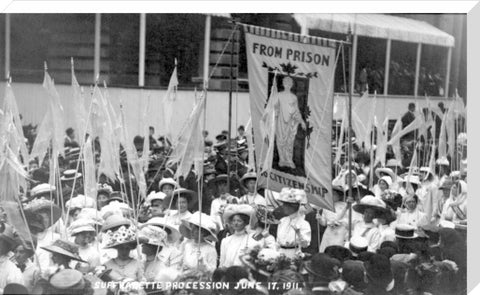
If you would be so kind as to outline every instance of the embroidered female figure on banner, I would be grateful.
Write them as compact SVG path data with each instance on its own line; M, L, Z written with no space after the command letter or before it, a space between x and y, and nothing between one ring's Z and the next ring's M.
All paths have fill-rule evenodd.
M306 124L301 115L298 105L298 97L290 90L293 86L293 80L290 76L285 76L282 81L284 88L285 89L277 94L276 114L277 114L275 131L277 148L278 149L279 159L278 165L281 167L287 167L295 169L296 167L293 161L293 157L296 133L297 133L298 125L300 125L302 129L306 130Z

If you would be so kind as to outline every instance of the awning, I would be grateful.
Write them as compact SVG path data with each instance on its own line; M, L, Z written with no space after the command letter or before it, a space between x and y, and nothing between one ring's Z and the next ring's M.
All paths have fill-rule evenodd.
M383 14L303 14L297 13L293 15L300 26L309 29L314 29L338 33L347 34L350 29L359 36L363 36L376 38L389 39L407 42L420 43L448 47L454 47L454 37L443 31L423 21Z

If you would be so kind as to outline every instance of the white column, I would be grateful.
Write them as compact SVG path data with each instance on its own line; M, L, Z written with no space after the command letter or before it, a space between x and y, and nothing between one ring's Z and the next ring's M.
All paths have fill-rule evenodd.
M415 97L418 96L419 79L420 69L421 56L422 44L420 43L418 43L417 50L416 62L414 86L414 95Z
M139 87L143 87L145 83L145 56L146 34L146 16L145 12L140 14L140 18L139 49L139 68L138 85Z
M391 39L387 39L386 50L385 72L384 81L384 95L388 95L389 76L390 65L391 53Z
M449 84L451 68L452 51L452 47L449 47L448 49L447 58L446 71L445 86L445 90L444 97L447 98L448 98L449 94Z
M100 59L101 39L101 15L102 14L99 13L95 14L95 29L94 50L94 77L93 79L95 83L100 74Z
M10 55L11 45L10 41L11 27L11 23L10 14L6 14L5 17L5 68L5 79L8 79L10 75Z
M205 26L204 46L203 71L203 75L204 87L208 89L210 59L209 61L210 55L210 45L211 39L210 41L211 27L211 15L206 15ZM232 51L234 47L232 44Z
M350 81L351 93L355 93L355 79L357 52L358 37L355 33L355 35L353 35L352 50L352 58L351 62L353 66L352 67L352 76L353 81Z

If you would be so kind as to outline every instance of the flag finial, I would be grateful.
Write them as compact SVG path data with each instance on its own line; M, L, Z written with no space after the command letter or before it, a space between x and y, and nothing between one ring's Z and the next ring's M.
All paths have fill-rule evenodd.
M177 64L177 57L176 59L175 57L174 62L175 67L177 67L178 62Z
M107 88L107 84L105 80L103 80L103 85L106 90Z
M47 62L45 60L44 62L44 71L47 72L48 70Z
M99 79L99 73L98 73L95 78L95 85L98 85Z

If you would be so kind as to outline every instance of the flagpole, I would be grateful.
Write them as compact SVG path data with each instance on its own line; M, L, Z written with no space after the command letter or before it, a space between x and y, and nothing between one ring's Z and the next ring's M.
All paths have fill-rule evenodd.
M233 83L233 56L234 42L232 42L233 38L231 38L229 42L231 43L230 56L230 79L229 77L230 85L229 89L228 118L228 128L227 151L227 189L230 194L230 178L231 146L231 132L232 110L232 105ZM233 35L236 30L236 26L234 26L233 31Z
M349 196L347 199L347 204L349 212L348 219L348 239L350 240L352 232L352 210L353 196L351 171L352 169L352 100L354 85L354 72L355 62L353 59L357 57L354 56L353 47L356 44L350 43L352 37L352 33L351 28L347 37L347 41L349 52L349 60L350 64L349 79L350 85L349 89L348 112L348 120L349 124L348 129L348 176Z

